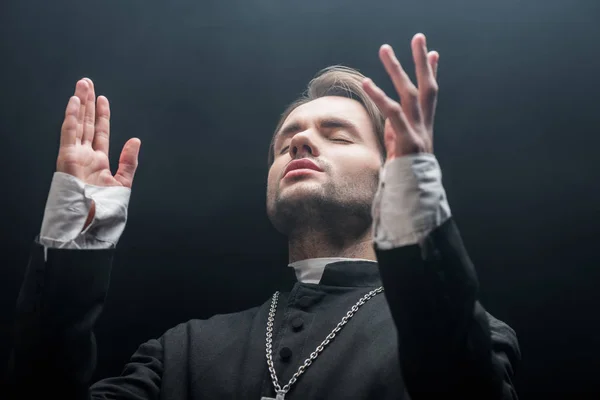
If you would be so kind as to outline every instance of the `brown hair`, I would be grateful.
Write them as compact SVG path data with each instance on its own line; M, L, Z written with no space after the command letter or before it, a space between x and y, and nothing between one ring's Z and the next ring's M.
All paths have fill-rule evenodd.
M269 148L268 165L271 166L274 160L274 144L276 135L291 112L297 107L319 98L327 96L339 96L353 99L359 102L364 107L368 114L372 123L380 150L382 162L385 162L384 129L384 125L385 119L379 108L362 88L362 82L366 77L358 71L351 68L339 65L335 65L326 68L318 72L316 76L310 81L306 90L301 96L288 106L282 114L274 133Z

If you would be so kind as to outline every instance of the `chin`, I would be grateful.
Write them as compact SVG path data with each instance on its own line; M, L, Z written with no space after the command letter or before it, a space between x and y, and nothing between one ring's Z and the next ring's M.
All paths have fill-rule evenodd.
M286 183L280 187L279 199L286 199L292 196L309 196L316 193L322 193L323 189L322 184L313 180L303 179L298 179L300 180L286 182Z

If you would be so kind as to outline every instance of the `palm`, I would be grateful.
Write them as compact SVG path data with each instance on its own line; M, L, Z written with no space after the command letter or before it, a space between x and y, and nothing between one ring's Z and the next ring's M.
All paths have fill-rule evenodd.
M110 173L110 169L108 156L101 151L94 150L91 146L79 143L74 146L61 148L59 154L57 167L59 171L67 173L74 176L87 183L98 186L122 186Z
M427 149L431 147L429 138L418 134L410 127L406 128L403 136L398 135L395 127L390 119L386 117L384 128L384 139L387 157L389 160L408 154L418 153L422 149Z
M137 167L137 161L140 145L139 139L130 139L125 145L119 159L119 167L115 175L111 174L108 153L109 148L110 110L108 101L105 96L100 96L96 99L92 81L86 78L81 80L77 83L75 94L68 103L62 128L60 149L57 161L57 171L69 174L88 184L99 186L124 186L131 188L135 171Z

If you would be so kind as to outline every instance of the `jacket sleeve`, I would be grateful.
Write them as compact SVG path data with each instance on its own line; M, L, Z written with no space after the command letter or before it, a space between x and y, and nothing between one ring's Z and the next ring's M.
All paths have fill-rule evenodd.
M152 340L141 346L127 365L121 377L106 379L89 388L96 364L96 344L93 328L103 308L108 288L114 249L92 250L46 249L36 240L32 249L28 266L17 302L13 344L8 371L8 398L46 398L54 395L62 399L158 399L162 370L162 347L160 341Z
M425 237L420 243L383 250L375 246L386 296L398 333L401 364L407 389L412 399L447 398L501 400L518 399L511 380L515 365L520 359L520 352L515 332L506 324L492 317L478 301L478 283L475 271L453 219L449 218Z

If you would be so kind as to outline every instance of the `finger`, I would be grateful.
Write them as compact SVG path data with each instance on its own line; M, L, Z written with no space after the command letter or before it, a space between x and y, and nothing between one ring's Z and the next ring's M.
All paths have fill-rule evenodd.
M95 117L96 108L95 103L96 103L94 86L92 80L88 78L84 78L88 85L88 93L86 101L85 114L84 113L83 125L82 144L92 144L93 139L94 135Z
M77 128L78 122L77 120L80 107L80 101L78 96L72 96L69 101L66 107L65 114L65 118L62 125L61 132L60 142L60 146L70 146L76 144L77 134Z
M431 89L432 93L430 99L423 98L421 107L422 107L424 118L425 124L429 129L431 133L433 128L434 123L436 110L437 106L437 101L439 89L439 85L437 82L437 74L439 62L439 55L436 51L432 51L428 53L427 58L432 70L433 76L435 81L435 85Z
M383 45L379 51L380 58L387 72L390 77L397 92L400 97L400 103L405 113L408 118L409 122L415 123L420 120L420 113L418 99L418 91L402 67L391 46L387 45Z
M439 53L432 51L427 54L427 61L430 66L432 76L431 81L426 90L423 90L420 96L421 109L423 114L423 118L425 125L431 132L434 122L437 104L437 100L439 91L439 85L437 82L437 74L439 62Z
M92 146L94 150L102 151L108 158L109 152L109 143L110 121L110 107L108 99L104 96L98 96L96 107L95 133L94 133Z
M415 69L417 80L417 86L421 95L435 80L432 67L431 66L428 59L428 52L426 44L426 37L420 33L415 35L411 43L413 58L415 65Z
M126 142L121 153L119 161L119 166L116 174L115 179L120 182L123 186L131 188L134 177L138 164L138 159L141 142L138 138L132 138Z
M83 125L88 92L88 84L83 78L77 82L75 91L75 95L79 98L80 102L80 106L79 111L77 117L77 140L80 141L83 135Z
M431 66L433 73L434 77L437 82L437 74L439 62L439 53L436 51L430 51L428 54L428 61Z
M433 116L435 112L435 105L438 91L438 87L432 66L429 61L429 57L426 42L426 37L420 33L415 35L411 43L413 57L415 64L418 88L419 96L419 102L424 123L429 126L433 124Z
M380 109L386 118L388 118L394 129L398 135L402 135L408 133L409 123L403 109L398 102L395 101L388 97L383 90L378 87L371 79L368 78L363 81L363 88Z

